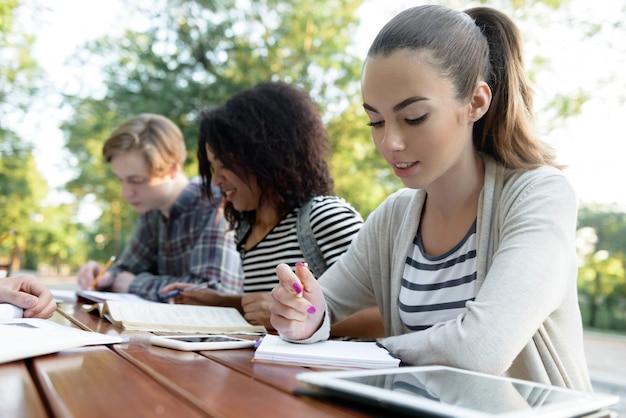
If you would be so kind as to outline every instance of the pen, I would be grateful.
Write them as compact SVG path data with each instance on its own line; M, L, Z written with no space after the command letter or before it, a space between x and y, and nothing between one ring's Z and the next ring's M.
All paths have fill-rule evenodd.
M95 289L95 287L99 278L106 272L115 260L116 258L115 256L111 256L111 257L108 261L103 268L94 279L89 287L89 291Z
M293 287L296 292L296 297L298 298L302 298L303 294L304 288L301 282L297 282L293 284ZM295 263L296 267L296 274L299 278L298 273L298 269L301 268L308 268L308 264L305 262L297 262Z
M254 349L257 349L261 344L263 340L263 336L262 336L255 342L254 347Z
M201 283L203 284L198 284L193 286L182 288L177 288L165 294L159 296L159 298L163 301L173 298L180 295L181 292L189 290L195 290L207 287L207 283Z
M0 243L1 243L7 239L10 236L16 233L17 231L16 229L12 229L0 237Z

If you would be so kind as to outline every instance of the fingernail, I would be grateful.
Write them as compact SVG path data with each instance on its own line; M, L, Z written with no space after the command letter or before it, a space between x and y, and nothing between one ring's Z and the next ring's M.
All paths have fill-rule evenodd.
M37 298L33 296L30 296L25 299L26 308L27 307L29 308L33 306L37 303Z
M304 267L308 267L308 264L305 262L301 262L299 261L294 264L297 266Z
M311 305L307 310L307 311L309 314L313 314L317 312L316 311L315 307Z
M295 282L294 284L293 282L293 288L298 294L302 293L303 289L300 283L299 282Z

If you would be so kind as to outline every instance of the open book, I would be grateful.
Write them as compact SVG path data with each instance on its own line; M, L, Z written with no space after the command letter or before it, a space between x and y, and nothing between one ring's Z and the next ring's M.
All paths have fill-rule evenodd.
M193 305L173 304L155 302L116 300L108 300L104 302L92 305L83 305L82 309L86 311L98 310L101 316L107 319L115 325L128 330L198 333L253 333L264 334L267 330L262 326L256 326L248 323L236 308Z
M102 334L62 325L49 320L30 318L14 318L12 319L0 319L0 359L0 363L52 353L65 349L89 345L110 344L125 342L123 337Z
M390 354L388 350L375 342L327 340L309 344L292 343L283 340L277 335L265 335L255 352L253 361L307 366L345 369L354 368L370 369L377 368L389 368L399 366L400 360Z

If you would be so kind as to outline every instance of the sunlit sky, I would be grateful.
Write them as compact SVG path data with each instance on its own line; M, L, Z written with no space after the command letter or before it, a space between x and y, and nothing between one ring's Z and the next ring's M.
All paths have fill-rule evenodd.
M577 27L564 27L546 34L540 24L531 27L535 39L541 40L526 47L527 51L551 58L550 71L543 71L535 86L537 97L536 104L541 105L541 100L559 93L571 93L580 88L591 89L603 75L620 70L623 78L589 91L590 99L583 107L582 114L568 120L559 128L546 133L546 140L556 148L560 161L567 165L566 173L573 183L582 202L617 203L626 208L626 194L622 182L626 177L624 122L626 118L626 106L623 102L626 88L625 57L626 33L624 28L611 34L613 43L623 46L621 51L610 49L606 40L585 41ZM98 90L101 85L96 63L90 68L73 68L67 65L67 58L83 43L107 33L118 33L131 23L124 19L124 3L120 0L85 1L81 0L55 0L44 4L51 9L38 17L43 21L35 28L38 39L34 52L35 56L47 73L48 83L45 91L26 117L13 128L36 145L35 155L43 174L53 188L61 187L73 174L67 170L67 155L63 149L63 138L59 125L71 114L69 108L61 109L59 92L73 93ZM355 42L359 55L364 56L367 47L377 32L388 19L399 11L418 2L399 0L366 0L360 14L363 24ZM603 0L601 8L586 0L572 0L570 7L583 16L607 20L626 13L625 0ZM62 199L62 195L56 193L51 196L52 201ZM459 8L467 7L468 2L460 2ZM522 32L529 29L524 25Z

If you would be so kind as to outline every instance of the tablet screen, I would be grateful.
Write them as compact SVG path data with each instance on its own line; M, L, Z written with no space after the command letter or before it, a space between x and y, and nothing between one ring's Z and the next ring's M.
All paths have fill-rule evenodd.
M576 391L519 380L499 377L440 366L408 367L384 371L376 370L349 372L326 372L306 373L298 375L298 379L316 388L332 391L333 395L342 395L354 400L367 402L400 410L427 412L434 415L445 416L490 417L513 417L538 416L563 417L579 415L595 411L617 402L617 397L613 396Z

